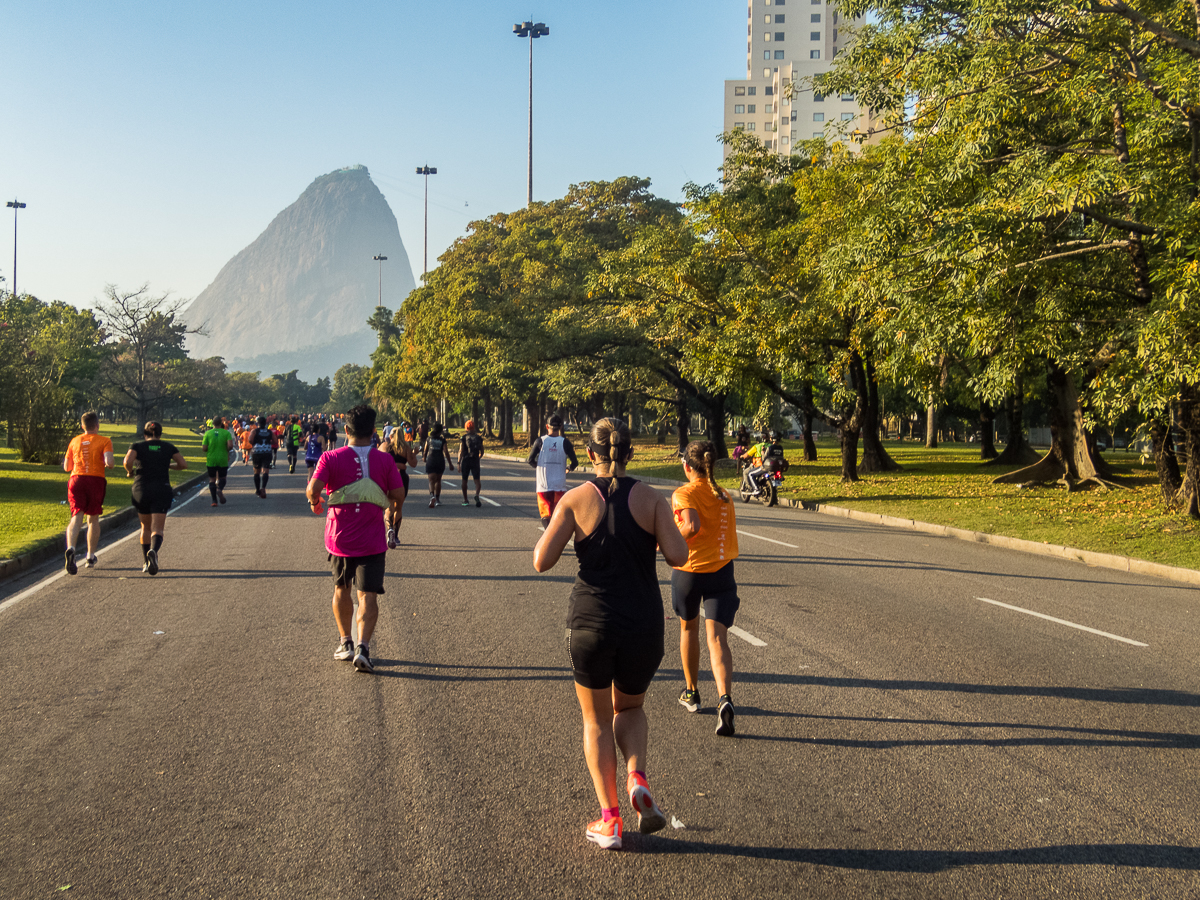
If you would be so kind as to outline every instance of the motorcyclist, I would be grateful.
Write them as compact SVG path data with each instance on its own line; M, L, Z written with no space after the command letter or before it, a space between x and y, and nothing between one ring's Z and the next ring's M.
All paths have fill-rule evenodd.
M743 485L751 488L750 493L757 495L763 493L754 478L764 472L773 472L783 470L786 465L782 436L777 430L761 434L761 442L751 447L744 456L753 466L745 473Z

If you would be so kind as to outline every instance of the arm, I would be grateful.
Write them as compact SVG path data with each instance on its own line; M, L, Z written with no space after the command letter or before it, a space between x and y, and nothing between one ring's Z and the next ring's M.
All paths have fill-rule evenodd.
M546 572L557 563L568 542L575 533L576 525L575 513L572 505L565 500L559 503L545 532L540 539L534 549L534 567L537 572Z
M688 557L688 549L686 540L675 523L669 503L660 494L655 505L654 533L664 558L669 565L676 567L686 564Z
M124 457L123 462L123 466L126 473L127 477L132 477L134 473L134 464L137 458L133 449L131 448Z
M178 471L182 471L187 469L187 463L181 452L176 452L172 458L172 465L170 467Z
M539 436L532 445L526 460L527 464L536 468L538 458L542 444L542 440Z
M676 524L680 533L685 540L689 540L699 532L701 525L699 515L695 509L687 508L683 508L675 511Z
M309 481L306 491L306 494L310 507L317 505L326 487L326 483L315 477Z
M62 465L64 472L71 473L73 470L73 455L70 446L63 459Z
M104 453L104 464L106 469L115 467L115 459L113 451L109 450Z
M570 440L564 437L564 450L566 455L570 461L568 471L574 471L579 465L577 457L572 444Z

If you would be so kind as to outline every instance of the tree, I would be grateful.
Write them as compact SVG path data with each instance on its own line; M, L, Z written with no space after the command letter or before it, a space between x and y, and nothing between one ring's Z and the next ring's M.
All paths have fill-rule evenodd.
M325 412L341 413L365 402L364 381L370 370L363 366L352 364L345 364L336 371L333 377L331 392L325 406Z

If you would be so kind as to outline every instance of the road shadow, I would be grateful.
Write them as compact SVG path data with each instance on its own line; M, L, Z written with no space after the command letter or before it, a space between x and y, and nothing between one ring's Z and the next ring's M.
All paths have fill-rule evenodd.
M570 681L574 681L571 669L565 666L482 666L450 665L373 657L372 661L376 667L374 674L379 676L438 682Z
M854 870L919 874L934 874L971 866L1023 866L1038 865L1146 868L1194 871L1200 868L1200 847L1146 844L1083 844L976 851L948 850L907 850L840 848L803 848L744 846L725 843L712 844L664 835L643 836L630 834L626 839L625 852L670 855L709 855L772 860Z

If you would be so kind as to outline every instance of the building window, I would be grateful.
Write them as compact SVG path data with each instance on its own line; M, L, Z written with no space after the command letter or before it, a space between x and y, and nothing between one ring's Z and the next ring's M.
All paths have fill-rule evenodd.
M765 122L764 125L764 132L773 132L777 130L776 126L771 122Z
M785 24L785 16L781 14L779 15L775 15L774 20L774 24Z
M734 110L735 114L745 114L745 104L734 104Z
M833 40L835 43L838 39L838 30L835 28L833 31Z
M776 50L774 58L780 60L785 59L785 52L780 50Z
M748 86L747 91L748 95L753 96L756 94L756 86Z
M791 134L790 136L792 141L795 141L797 138L797 132L796 128L791 130Z
M748 122L746 126L746 130L751 131L755 131L756 123L752 122Z
M835 10L833 14L833 24L838 24L838 12Z
M813 132L813 139L824 139L824 133L822 132Z
M763 78L770 78L772 75L772 70L768 67L769 68L764 68L763 73Z
M745 96L746 92L746 88L743 86L738 86L734 88L734 96Z
M764 33L763 38L764 42L770 42L772 38L771 33L767 32L769 33Z
M814 91L813 100L815 102L823 102L825 98L825 94L818 92ZM735 91L741 89L735 89Z
M810 14L810 22L818 25L821 21L821 13L815 14Z
M789 138L786 136L780 137L780 146L788 146L789 142Z
M764 60L770 60L771 58L771 52L770 50L766 50L765 52L764 50Z
M756 104L748 104L747 111L752 114L756 112Z
M735 122L733 126L735 130L742 130L745 126L745 122Z
M814 32L810 32L810 40L815 41L821 41L821 32L816 31Z
M820 54L820 50L810 50L810 59L819 59L821 58Z
M772 15L768 14L764 16L764 23L769 25L772 24Z
M842 101L854 101L856 96L852 93L844 93L839 96Z
M774 40L777 42L783 42L785 39L785 32L774 32Z
M824 113L813 113L813 122L824 122Z
M773 95L773 85L768 85L764 87L764 94L768 96Z
M852 113L843 112L841 115L841 121L845 122L852 121L856 116Z

